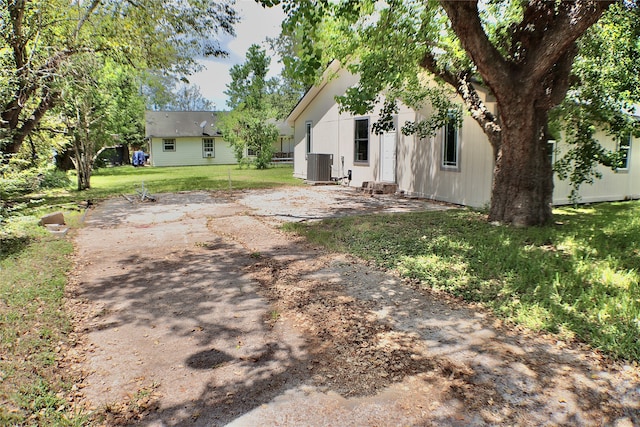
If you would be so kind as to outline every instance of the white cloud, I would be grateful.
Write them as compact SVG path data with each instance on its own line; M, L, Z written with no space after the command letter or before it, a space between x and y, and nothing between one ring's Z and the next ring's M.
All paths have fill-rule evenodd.
M200 61L206 69L189 77L190 82L199 86L204 97L214 102L218 110L226 109L227 96L223 94L227 85L230 81L229 70L233 65L245 62L247 49L254 43L268 49L268 46L265 41L266 37L277 37L280 33L280 25L285 16L280 6L269 8L264 8L253 0L237 0L235 7L241 19L240 23L235 27L236 37L229 41L224 39L221 44L229 50L229 57L221 59L204 59ZM278 62L273 52L267 52L272 59L270 69L270 76L279 74L282 66Z

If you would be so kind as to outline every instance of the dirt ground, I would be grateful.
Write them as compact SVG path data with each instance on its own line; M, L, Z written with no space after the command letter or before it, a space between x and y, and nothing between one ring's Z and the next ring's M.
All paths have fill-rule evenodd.
M357 259L323 251L276 229L284 221L309 221L329 216L450 208L422 200L366 196L345 188L330 186L214 194L205 192L157 195L157 202L131 203L124 199L107 200L88 212L84 227L76 234L77 262L68 303L77 314L75 331L81 344L69 351L70 369L82 376L72 398L103 413L104 425L186 426L431 426L539 425L622 426L640 425L640 368L612 362L585 347L500 324L481 309L424 290L390 272L379 271Z

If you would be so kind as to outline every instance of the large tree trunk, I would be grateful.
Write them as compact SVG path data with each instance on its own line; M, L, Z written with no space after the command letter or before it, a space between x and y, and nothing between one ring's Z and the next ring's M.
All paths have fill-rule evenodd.
M552 219L553 175L545 129L547 114L543 111L535 111L533 106L514 103L500 113L502 121L501 144L497 154L494 172L489 220L521 226L541 225L549 223ZM521 120L524 116L532 120Z
M485 33L477 0L458 1L440 0L454 31L489 89L495 97L500 111L498 120L482 112L481 103L474 97L463 79L436 66L432 58L424 58L422 65L435 72L455 87L486 134L493 147L496 158L489 220L521 226L544 225L552 220L553 175L545 132L548 112L562 101L568 90L571 67L577 51L576 41L606 10L615 1L611 0L594 1L578 0L557 2L534 0L524 2L521 22L513 26L508 49L500 51Z

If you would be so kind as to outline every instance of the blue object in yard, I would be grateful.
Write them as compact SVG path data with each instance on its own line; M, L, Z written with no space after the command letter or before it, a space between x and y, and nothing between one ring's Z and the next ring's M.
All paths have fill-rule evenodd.
M144 152L141 150L139 150L134 152L133 156L133 160L132 162L134 166L142 166L145 164L146 160Z

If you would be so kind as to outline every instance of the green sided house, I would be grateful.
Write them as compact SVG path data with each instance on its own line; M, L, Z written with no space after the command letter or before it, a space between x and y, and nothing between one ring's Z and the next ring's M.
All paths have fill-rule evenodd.
M227 112L205 111L145 111L145 136L149 143L150 159L151 166L179 166L229 164L237 164L232 147L223 138L218 128L219 119ZM276 123L280 134L278 140L274 142L275 160L293 159L293 129L281 123ZM250 157L252 153L245 153Z
M358 77L350 73L334 61L329 66L321 82L308 90L287 118L288 124L294 128L294 176L309 181L339 180L355 187L368 183L387 184L405 194L474 207L486 207L490 201L494 164L493 151L483 131L474 119L466 114L460 127L446 125L434 137L420 138L414 135L403 135L398 129L407 121L418 121L432 115L431 106L418 111L402 105L394 118L395 130L377 136L372 130L372 124L379 119L378 112L384 100L369 115L355 116L347 112L341 112L335 99L358 82ZM640 198L640 149L636 149L637 140L631 137L619 142L606 135L595 135L607 149L620 151L625 158L625 166L615 171L605 167L600 167L602 178L580 188L581 202L609 201ZM570 203L570 184L555 178L553 202L558 205ZM552 157L559 158L567 146L550 140ZM496 114L496 105L490 95L478 89L487 106Z

